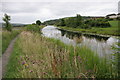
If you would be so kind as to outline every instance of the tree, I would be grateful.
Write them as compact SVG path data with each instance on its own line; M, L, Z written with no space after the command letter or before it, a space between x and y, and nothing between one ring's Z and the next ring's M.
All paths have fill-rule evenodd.
M41 25L41 21L39 20L37 20L36 23L37 25Z
M64 19L60 19L59 23L56 25L61 26L65 26L65 22Z
M3 20L5 23L5 27L8 31L12 31L12 26L9 21L11 20L10 16L6 14L4 14Z
M76 25L80 27L81 27L82 23L82 18L80 14L77 14L76 19Z

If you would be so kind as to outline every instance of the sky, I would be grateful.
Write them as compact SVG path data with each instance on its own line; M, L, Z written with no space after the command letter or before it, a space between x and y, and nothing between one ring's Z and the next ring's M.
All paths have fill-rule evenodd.
M107 14L118 13L118 4L119 0L43 0L45 1L41 0L2 0L0 4L0 15L4 16L4 13L6 13L11 16L11 22L14 23L33 23L37 20L41 20L42 22L48 20L61 18L66 17L76 16L76 14L80 14L82 16L106 16ZM2 22L2 17L0 17L0 22Z

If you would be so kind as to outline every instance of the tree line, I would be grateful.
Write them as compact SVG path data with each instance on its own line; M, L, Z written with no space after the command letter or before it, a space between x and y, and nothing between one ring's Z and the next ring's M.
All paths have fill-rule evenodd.
M108 21L108 19L103 18L99 18L93 19L95 18L92 19L91 17L87 18L83 17L79 14L78 14L74 17L70 17L64 18L53 20L45 21L44 24L49 25L65 26L75 28L79 28L86 29L94 27L104 28L105 27L110 27L110 25Z
M89 18L82 17L80 14L78 14L74 17L71 17L63 18L52 20L46 21L43 23L39 20L36 21L36 23L32 23L31 25L28 25L28 29L35 29L35 27L39 27L41 24L44 25L52 25L61 26L65 26L73 28L74 28L89 29L93 27L103 28L108 27L110 27L110 25L108 21L108 19L102 18L98 18L94 19L93 17L93 19L89 17ZM5 23L5 27L8 31L12 31L12 24L11 26L10 21L11 19L9 15L5 14L3 18L3 20Z

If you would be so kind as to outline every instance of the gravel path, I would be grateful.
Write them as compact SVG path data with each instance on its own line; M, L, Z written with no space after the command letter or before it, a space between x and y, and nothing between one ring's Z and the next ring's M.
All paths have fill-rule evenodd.
M2 75L3 77L6 71L6 65L8 64L9 58L13 50L13 47L16 40L18 36L17 37L13 39L6 50L2 56L1 58L0 56L0 79L2 79Z

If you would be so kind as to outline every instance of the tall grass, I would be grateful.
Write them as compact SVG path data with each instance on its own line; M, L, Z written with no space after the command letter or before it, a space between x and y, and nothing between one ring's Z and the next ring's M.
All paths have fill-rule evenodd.
M106 63L104 59L99 58L97 54L94 53L89 49L84 46L85 47L79 47L75 46L75 47L68 45L66 45L58 40L46 38L41 36L37 33L26 32L22 32L17 40L17 41L14 47L14 50L11 56L9 63L7 67L7 72L5 76L5 78L87 78L109 78L114 77L116 76L115 72L112 72L112 67L108 64Z
M11 32L10 32L6 30L2 30L2 52L3 54L5 50L6 50L12 39L13 39L21 32L18 30L14 30Z
M2 54L2 30L0 28L0 57Z

